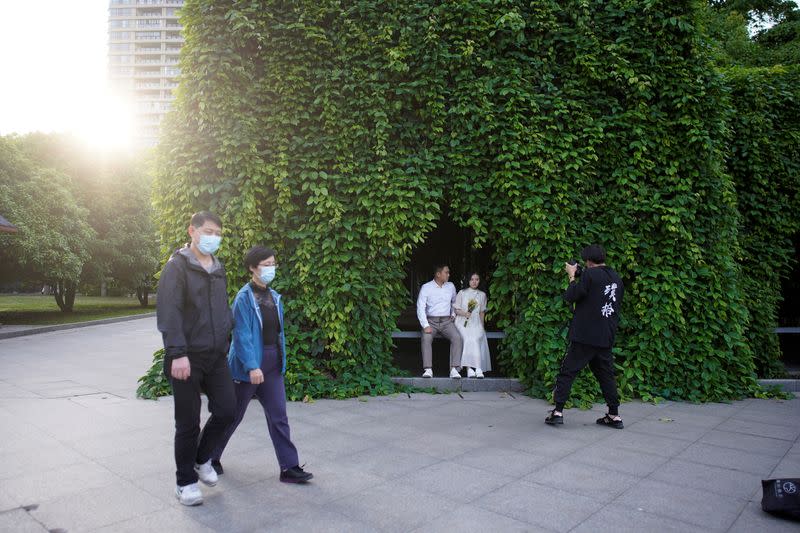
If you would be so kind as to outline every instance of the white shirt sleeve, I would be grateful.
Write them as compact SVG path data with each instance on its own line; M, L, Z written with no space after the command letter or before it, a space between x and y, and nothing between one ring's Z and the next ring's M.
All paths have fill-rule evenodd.
M453 308L456 298L456 292L454 284L450 283L451 298L450 301L451 305L450 306L450 316L454 318L456 317L455 313L454 306Z
M427 301L427 284L423 284L418 295L417 304L417 316L420 324L423 329L429 326L427 319L426 307Z

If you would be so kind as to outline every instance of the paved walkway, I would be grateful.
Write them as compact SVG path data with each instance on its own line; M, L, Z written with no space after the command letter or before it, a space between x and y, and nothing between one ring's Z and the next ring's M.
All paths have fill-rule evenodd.
M279 484L277 466L258 404L253 404L223 459L226 471L216 488L204 489L205 505L185 509L173 498L172 400L148 401L135 399L136 379L144 373L159 342L153 318L0 341L0 531L314 531L561 531L592 532L797 531L797 524L775 519L760 511L761 478L800 475L800 401L748 400L727 404L692 405L668 402L659 406L634 402L621 407L627 428L621 431L598 427L593 422L603 409L567 411L565 427L544 426L545 401L493 392L407 396L289 404L293 437L315 481L305 487Z

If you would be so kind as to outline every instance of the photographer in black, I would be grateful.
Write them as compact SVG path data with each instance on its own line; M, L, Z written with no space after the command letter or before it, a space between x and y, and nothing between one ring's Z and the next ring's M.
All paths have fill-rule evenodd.
M623 284L618 274L605 264L605 251L601 245L590 245L582 250L581 255L586 267L581 271L577 264L565 263L565 270L569 276L569 285L563 296L564 300L575 305L569 333L569 347L556 380L554 395L555 407L545 419L546 423L552 425L563 424L563 408L568 399L572 385L579 372L588 364L599 383L608 407L608 413L596 422L601 425L619 429L625 427L618 413L619 399L616 384L612 351L619 320L619 315L624 289Z

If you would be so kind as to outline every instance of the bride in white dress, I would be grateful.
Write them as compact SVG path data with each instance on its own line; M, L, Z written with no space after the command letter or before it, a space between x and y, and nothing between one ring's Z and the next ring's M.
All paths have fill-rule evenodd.
M454 306L456 315L455 324L463 340L463 348L461 362L461 367L467 367L467 377L484 378L483 371L491 371L491 364L488 343L484 326L484 322L487 298L485 293L477 289L480 282L480 276L476 273L472 273L469 278L469 288L463 289L457 294Z

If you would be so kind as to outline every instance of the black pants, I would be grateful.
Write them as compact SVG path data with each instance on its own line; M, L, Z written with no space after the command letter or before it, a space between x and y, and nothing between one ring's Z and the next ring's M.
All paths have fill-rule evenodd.
M613 415L619 405L619 397L617 391L614 369L614 362L611 348L601 348L572 341L561 365L560 371L556 379L556 384L554 394L554 400L557 410L561 410L569 397L572 385L579 372L588 365L599 382L605 400Z
M177 484L183 486L197 482L198 478L194 468L195 463L204 463L208 461L228 426L234 419L236 412L236 398L226 356L222 354L190 354L191 375L188 380L177 380L170 377L174 400L175 434L174 446ZM200 430L201 392L205 392L208 398L208 407L211 414L202 431ZM165 365L165 373L170 376L171 359Z

